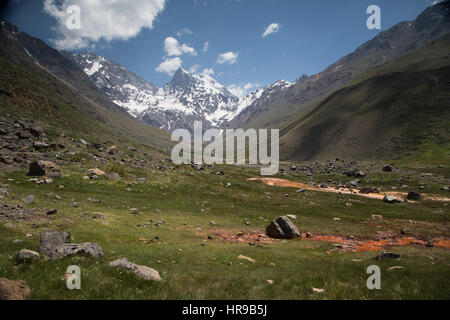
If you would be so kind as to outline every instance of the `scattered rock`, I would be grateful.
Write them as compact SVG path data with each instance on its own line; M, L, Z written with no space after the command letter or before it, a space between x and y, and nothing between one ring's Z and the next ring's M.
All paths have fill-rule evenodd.
M391 266L393 267L389 267L388 270L397 270L404 269L404 267L402 266Z
M401 201L391 196L387 195L385 195L385 197L383 199L384 202L391 203L397 203L401 202Z
M410 192L409 192L406 198L408 200L416 200L414 201L420 200L422 199L421 195L419 193L412 191Z
M35 200L34 195L29 195L23 199L21 200L26 204L31 205L35 204Z
M31 176L42 176L46 175L52 177L60 177L61 175L59 166L58 166L54 163L50 161L45 161L41 160L39 161L35 161L31 163L29 167L29 171L28 175Z
M0 278L0 300L25 300L31 293L31 289L25 281L21 280L11 280L4 278Z
M96 176L101 176L105 175L105 172L97 168L92 168L94 169L90 169L87 171L89 176L91 177Z
M48 211L45 213L48 215L53 215L57 214L57 209L52 209Z
M379 259L377 260L384 259L400 259L401 256L398 254L390 253L386 252L384 253L383 253L375 257L375 259Z
M26 249L22 249L17 253L17 257L16 257L19 262L23 262L39 259L40 256L39 253Z
M57 247L71 242L71 237L70 233L66 232L57 231L51 230L40 231L40 252L48 256L52 256L54 252Z
M146 266L140 265L139 265L132 263L125 258L121 258L121 259L116 260L109 263L110 267L121 267L126 269L132 272L138 277L147 280L159 281L163 281L158 272L158 271L155 270Z
M313 286L312 291L315 293L322 293L326 290L319 288L314 288Z
M284 216L280 216L274 220L268 225L266 229L266 233L269 237L279 239L290 239L297 238L301 237L301 234L297 227L290 221L288 217Z
M255 263L255 260L249 257L243 255L239 255L238 258L239 259L248 261L252 263Z
M120 175L117 173L113 173L106 175L106 178L110 180L116 181L121 179Z
M379 220L379 221L383 220L383 216L381 215L371 215L371 219L374 220Z
M393 171L393 167L390 165L385 165L382 167L382 171L385 172L391 172Z

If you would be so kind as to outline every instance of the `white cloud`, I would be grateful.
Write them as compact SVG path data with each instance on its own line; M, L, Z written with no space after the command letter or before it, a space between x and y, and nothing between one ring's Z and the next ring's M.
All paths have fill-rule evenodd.
M179 38L180 37L186 34L189 35L193 34L193 32L188 28L182 28L184 29L180 29L178 32L177 30L176 34Z
M175 71L179 69L182 65L182 60L178 57L174 57L176 58L164 58L164 60L154 71L166 73L169 75L173 75Z
M189 70L190 73L196 73L200 67L200 65L196 64L192 66Z
M226 63L231 64L233 64L237 62L238 56L240 54L233 52L230 51L230 52L223 53L218 56L217 63L222 64Z
M191 54L191 55L196 57L197 53L194 48L191 47L185 44L184 44L180 46L178 40L172 37L168 37L165 39L164 46L165 50L168 56L180 56L184 54Z
M252 83L250 82L246 84L241 84L239 85L233 84L227 87L228 90L233 94L239 98L241 98L245 97L252 91L261 87L259 83Z
M206 75L210 76L214 75L215 72L214 71L212 68L205 68L201 73L202 75Z
M262 36L263 38L271 34L278 32L280 28L280 25L277 23L271 23L266 29Z
M166 0L142 0L138 1L118 0L113 1L95 0L44 0L44 11L48 14L52 16L57 20L57 25L53 28L58 34L58 38L52 40L53 44L58 48L63 49L76 49L85 48L102 39L108 42L115 40L126 40L135 37L144 28L152 29L156 18L164 9ZM70 15L65 11L71 4L80 7L81 28L77 30L71 30L67 28L66 23Z
M203 45L203 50L202 48L203 53L206 53L208 51L209 47L209 42L205 42Z

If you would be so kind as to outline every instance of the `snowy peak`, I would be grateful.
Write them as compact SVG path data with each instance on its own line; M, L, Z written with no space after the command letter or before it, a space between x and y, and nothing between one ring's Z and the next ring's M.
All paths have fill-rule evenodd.
M202 121L205 127L222 127L226 125L246 109L259 101L264 100L281 92L293 84L285 80L278 81L271 85L259 89L240 99L234 95L208 73L191 73L181 68L176 71L172 79L163 88L159 88L118 64L91 52L79 54L64 52L62 53L70 58L89 76L111 101L127 110L131 115L154 126L171 131L177 128L185 128L192 129L192 121Z

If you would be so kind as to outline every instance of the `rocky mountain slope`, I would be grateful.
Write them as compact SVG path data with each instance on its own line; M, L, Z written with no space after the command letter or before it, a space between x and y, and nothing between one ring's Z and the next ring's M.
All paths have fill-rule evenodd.
M413 21L399 23L393 27L381 33L371 40L363 44L352 53L340 59L320 73L310 76L303 75L277 99L267 104L254 105L252 110L241 116L234 125L238 127L280 127L282 123L288 121L309 107L315 102L325 98L329 94L347 84L360 74L370 68L381 65L401 56L412 52L435 40L440 38L450 32L450 1L446 1L427 8Z
M375 159L388 159L415 156L450 160L450 34L410 54L369 70L355 78L351 83L316 104L308 111L283 126L280 133L280 148L285 158L306 160L343 158L360 160Z
M59 134L75 138L83 138L100 142L112 141L128 145L133 144L144 144L149 147L161 150L172 145L166 132L147 125L133 118L122 109L110 101L85 74L70 60L65 58L56 50L48 46L42 41L22 32L15 26L1 19L0 24L0 66L2 71L0 78L0 116L22 121L26 118L31 119L48 132L48 136L55 138Z

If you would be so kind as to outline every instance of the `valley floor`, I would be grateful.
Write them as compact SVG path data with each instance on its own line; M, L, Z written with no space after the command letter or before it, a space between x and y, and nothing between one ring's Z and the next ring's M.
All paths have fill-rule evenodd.
M63 176L48 184L35 184L24 169L5 171L0 175L0 187L9 192L0 198L0 278L25 280L31 288L30 299L450 299L449 202L436 200L449 197L449 192L441 188L449 185L450 168L433 166L395 168L391 173L382 172L380 163L359 163L354 165L366 172L366 177L348 177L335 170L328 170L331 164L301 163L294 172L285 164L285 173L274 177L309 186L312 190L270 185L248 179L258 177L259 168L219 166L196 170L188 166L175 166L160 170L153 168L142 169L122 168L120 181L100 176L98 180L82 179L93 164L75 164L62 167ZM103 248L104 258L73 256L53 261L42 258L28 263L17 263L15 254L23 248L39 252L39 233L43 230L70 231L74 243L95 242ZM324 192L326 188L355 183L361 185L405 195L408 191L419 191L425 200L392 203L351 193ZM302 233L302 239L286 240L269 239L265 234L265 228L275 217L290 215ZM157 270L164 281L158 282L139 279L131 272L109 266L109 262L122 257ZM64 276L69 265L78 265L81 270L81 290L67 290ZM369 290L366 286L367 266L378 265L381 269L381 290ZM384 251L399 254L401 259L373 259ZM32 193L36 204L28 205L21 200ZM58 210L54 216L45 213L52 209ZM20 218L21 213L33 213ZM98 167L106 171L111 167Z

